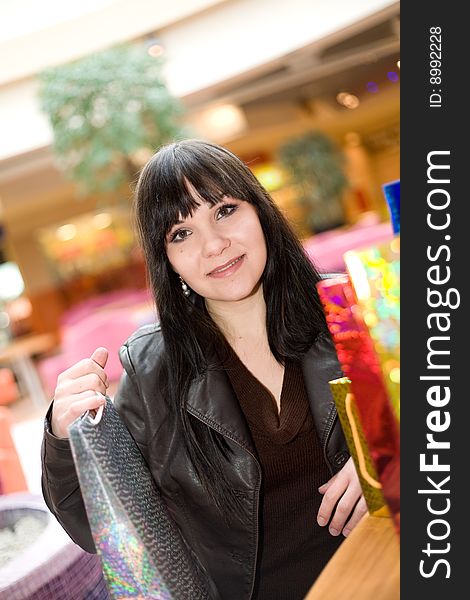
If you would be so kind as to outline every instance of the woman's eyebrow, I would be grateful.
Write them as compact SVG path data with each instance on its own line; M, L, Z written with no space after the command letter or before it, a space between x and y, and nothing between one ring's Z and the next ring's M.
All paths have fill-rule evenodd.
M178 216L172 224L170 228L170 229L177 225L183 224L187 219L190 215L186 216L188 217L183 217L181 213L179 213Z
M227 194L224 194L211 208L217 207L222 204L228 201L229 197Z
M169 227L165 235L165 237L167 237L171 235L171 233L175 227L179 225L184 223L184 221L182 220L177 220Z

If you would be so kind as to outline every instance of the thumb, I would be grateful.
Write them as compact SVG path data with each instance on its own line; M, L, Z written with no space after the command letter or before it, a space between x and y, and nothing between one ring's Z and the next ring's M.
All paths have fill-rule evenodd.
M100 367L104 368L108 359L108 354L109 354L107 349L103 347L100 347L96 349L95 350L91 356L91 359L97 363Z

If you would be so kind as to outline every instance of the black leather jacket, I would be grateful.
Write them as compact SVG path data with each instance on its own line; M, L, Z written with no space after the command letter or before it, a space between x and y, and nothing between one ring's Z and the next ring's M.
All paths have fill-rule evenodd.
M245 419L225 372L209 371L201 378L193 382L189 392L187 410L195 417L224 436L233 453L229 455L230 465L228 477L241 499L244 510L243 523L229 516L223 520L205 493L187 458L180 435L171 428L158 384L163 348L163 341L159 326L142 327L121 347L120 356L124 371L114 402L127 427L137 443L169 508L185 539L216 586L222 600L249 600L253 589L258 547L258 516L261 470ZM339 471L349 456L328 382L343 375L329 334L321 334L303 358L302 367L309 400L326 461L332 473ZM47 505L74 541L90 553L95 551L79 488L68 441L51 435L47 417L42 452L43 473L42 478L43 492Z

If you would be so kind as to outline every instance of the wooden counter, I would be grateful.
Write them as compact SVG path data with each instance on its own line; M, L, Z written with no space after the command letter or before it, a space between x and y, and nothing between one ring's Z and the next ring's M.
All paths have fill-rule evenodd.
M366 515L339 548L312 587L305 600L398 600L400 596L400 588L399 539L391 518Z

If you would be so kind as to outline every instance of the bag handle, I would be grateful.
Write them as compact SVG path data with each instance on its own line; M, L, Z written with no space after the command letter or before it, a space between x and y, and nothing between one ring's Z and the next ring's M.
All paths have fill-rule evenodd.
M367 483L369 483L373 488L382 489L382 484L368 473L364 453L352 408L353 398L353 394L347 393L345 401L345 409L351 429L354 445L358 459L360 473Z

